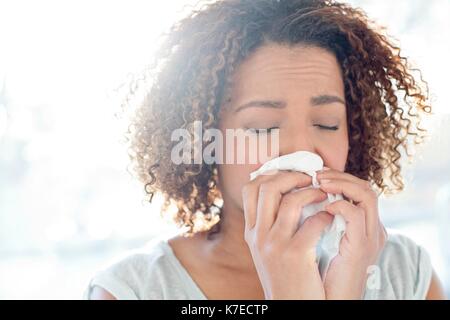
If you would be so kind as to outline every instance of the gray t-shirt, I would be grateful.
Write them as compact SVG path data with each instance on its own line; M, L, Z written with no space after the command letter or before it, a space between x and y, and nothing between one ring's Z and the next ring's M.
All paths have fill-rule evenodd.
M129 253L96 273L90 281L84 293L84 299L90 299L91 290L95 286L102 287L118 299L132 300L169 299L203 300L207 298L175 255L168 241L169 237L158 237L141 249ZM364 300L409 299L425 299L430 283L432 275L432 267L428 253L406 236L389 232L388 239L376 265L368 270L369 275L364 296Z

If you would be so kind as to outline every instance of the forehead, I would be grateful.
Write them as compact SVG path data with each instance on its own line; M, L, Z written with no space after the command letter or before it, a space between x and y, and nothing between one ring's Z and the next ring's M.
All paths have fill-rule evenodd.
M231 92L231 99L235 102L248 98L262 97L273 98L308 98L313 95L326 93L344 96L344 86L339 65L335 56L323 48L299 46L291 48L279 45L266 45L258 49L242 62L233 77Z

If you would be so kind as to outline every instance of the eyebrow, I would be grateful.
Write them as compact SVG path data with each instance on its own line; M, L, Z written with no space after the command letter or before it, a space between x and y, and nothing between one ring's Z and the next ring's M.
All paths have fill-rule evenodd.
M244 109L252 107L269 108L281 109L286 107L287 105L286 101L276 100L256 100L245 103L236 108L235 113L236 113ZM316 106L329 104L334 103L342 103L345 107L345 101L341 98L337 96L333 95L328 95L320 95L311 97L310 102L311 106Z
M321 95L312 97L310 100L311 105L313 106L324 105L334 103L340 103L344 105L345 107L345 101L341 98L337 96L333 95L328 95L324 94L326 95Z
M238 107L235 111L236 113L244 109L252 107L270 108L274 108L278 109L285 108L287 104L286 103L285 101L264 100L255 100L244 104Z

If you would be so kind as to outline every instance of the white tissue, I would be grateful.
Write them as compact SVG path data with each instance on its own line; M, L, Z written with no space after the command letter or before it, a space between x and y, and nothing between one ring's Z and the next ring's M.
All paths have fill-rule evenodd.
M302 189L315 188L319 188L319 184L316 177L316 172L323 169L323 160L319 155L306 151L300 151L272 159L265 163L257 170L250 174L250 180L254 179L259 175L274 170L287 170L304 172L312 177L312 186L294 189L290 192L295 192ZM345 232L346 223L341 215L335 215L333 221L323 232L316 249L320 275L324 278L332 260L339 252L339 244ZM303 223L305 219L321 211L325 211L324 207L329 203L343 199L342 194L335 194L327 193L327 199L319 203L313 203L307 206L302 209L302 214L299 225Z

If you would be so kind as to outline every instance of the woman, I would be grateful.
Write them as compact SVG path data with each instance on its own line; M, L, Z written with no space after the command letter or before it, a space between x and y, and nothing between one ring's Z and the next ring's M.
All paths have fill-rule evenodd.
M404 150L409 155L409 138L413 137L416 145L425 132L420 127L420 119L432 111L427 103L426 86L412 71L397 47L359 10L338 2L319 0L221 0L204 6L173 26L162 45L152 68L152 84L136 112L128 133L136 171L151 198L157 191L166 197L165 209L176 206L176 222L187 229L183 235L157 241L140 253L132 254L101 271L91 280L86 295L92 299L443 299L443 292L425 250L403 235L387 234L379 218L378 195L403 190L399 161ZM290 193L291 189L311 185L311 178L304 173L283 171L272 175L263 175L249 182L249 174L262 163L211 163L173 163L172 152L177 142L171 139L173 132L182 127L192 132L195 121L201 121L202 129L242 129L253 135L279 133L279 155L302 150L319 154L328 169L318 175L320 187ZM316 260L315 248L322 232L336 214L341 214L347 222L346 233L324 279L320 276ZM303 206L326 199L327 192L344 194L344 200L337 201L296 228ZM372 288L368 284L370 266L378 267L379 285ZM235 146L233 151L255 152L246 145ZM205 139L203 147L212 141Z

